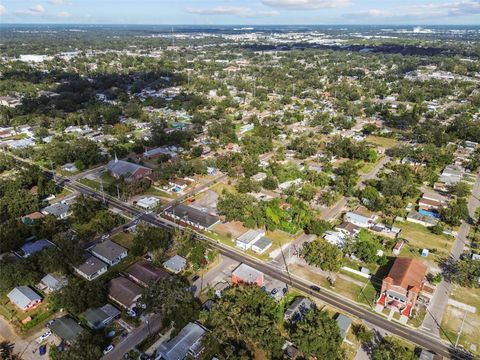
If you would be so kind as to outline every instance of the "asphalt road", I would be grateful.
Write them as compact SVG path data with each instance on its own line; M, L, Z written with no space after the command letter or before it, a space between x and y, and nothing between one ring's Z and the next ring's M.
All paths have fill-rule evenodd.
M441 322L447 306L449 297L452 291L452 284L444 279L438 284L433 297L430 302L427 313L422 324L422 327L433 334L439 336L441 331ZM455 241L450 252L449 257L452 260L458 260L462 254L466 245L468 244L468 235L470 230L470 226L469 222L463 222L460 227ZM479 196L480 198L480 174L477 174L476 181L472 190L471 196L469 197L468 204L469 215L473 218L475 211L480 205Z

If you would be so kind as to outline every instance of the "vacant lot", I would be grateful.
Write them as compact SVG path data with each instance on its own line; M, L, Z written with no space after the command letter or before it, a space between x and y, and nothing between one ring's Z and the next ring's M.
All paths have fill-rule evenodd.
M399 144L398 140L390 138L378 136L371 135L366 138L366 141L375 145L386 148L390 148L395 146Z

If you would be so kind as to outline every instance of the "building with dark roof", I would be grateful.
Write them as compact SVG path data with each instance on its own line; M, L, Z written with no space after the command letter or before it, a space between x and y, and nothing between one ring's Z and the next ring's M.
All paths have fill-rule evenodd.
M120 316L121 312L113 306L109 304L107 304L101 307L93 309L88 309L83 315L86 322L89 327L95 330L98 330L103 328L110 324L116 317Z
M88 255L84 263L74 268L77 273L82 276L86 279L90 281L95 279L107 271L108 267L106 263L92 255Z
M418 296L426 281L427 266L421 262L415 259L403 257L397 257L387 276L383 280L379 299L377 301L377 310L381 311L384 307L398 310L402 316L410 317L412 310L416 303Z
M128 268L127 273L128 277L135 282L140 285L146 287L151 283L157 282L158 280L163 279L169 277L169 274L165 271L154 266L150 263L146 261L142 261L134 264Z
M287 308L284 314L284 319L293 323L302 320L306 313L307 313L315 307L315 304L309 299L305 297L301 296L295 299Z
M152 174L152 169L133 163L127 161L119 160L115 156L115 159L109 162L106 167L110 174L116 178L123 178L127 181L139 180L143 178Z
M98 258L111 266L112 266L120 262L124 258L126 257L128 253L127 249L116 243L108 239L98 243L90 249L91 253Z
M344 315L339 313L336 317L335 319L340 330L340 332L343 340L344 338L345 340L348 331L350 328L352 321L350 318Z
M201 230L206 230L216 224L220 221L219 217L200 210L196 208L182 204L178 204L170 207L165 210L165 215L174 220L182 223L193 228Z
M135 306L137 302L140 298L143 292L143 290L140 286L128 279L124 277L119 277L111 280L108 284L108 297L117 304L126 309L130 309Z
M46 248L55 247L53 243L48 240L44 239L42 239L35 241L26 243L22 246L17 254L23 258L27 258L32 255L41 251Z
M67 316L63 316L54 320L48 325L53 334L62 340L68 343L73 343L84 329L77 323L71 318Z

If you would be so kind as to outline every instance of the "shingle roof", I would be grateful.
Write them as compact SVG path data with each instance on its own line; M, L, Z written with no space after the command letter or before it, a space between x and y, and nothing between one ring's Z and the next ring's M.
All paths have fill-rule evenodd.
M397 257L395 261L387 276L384 280L392 285L399 286L407 290L414 288L417 292L421 289L427 272L427 266L421 262L417 260L411 258L401 257Z
M65 316L60 318L55 319L49 326L52 332L60 338L68 342L71 342L75 340L84 329L79 325L70 317Z
M42 300L42 297L39 295L28 286L19 286L10 291L11 292L7 295L11 302L17 306L22 309L26 308L32 301Z
M158 354L159 352L164 360L181 360L185 358L189 352L198 353L202 346L201 340L206 331L200 325L193 323L189 323L184 327L176 337L166 343L162 343L158 349Z
M107 165L107 169L115 175L120 177L121 176L128 177L132 175L137 171L141 169L150 170L149 168L133 163L121 160L111 160Z
M148 284L148 283L157 281L157 280L165 278L169 276L169 274L163 270L156 267L145 261L133 264L127 271L127 272L132 279L138 281L143 284Z
M131 307L134 303L141 295L143 291L142 288L135 283L128 279L123 277L119 277L111 280L108 284L108 294L110 297L121 305L127 308Z
M49 206L43 209L42 212L58 217L69 212L70 205L69 207L69 205L65 203L60 202Z
M103 327L103 323L111 317L100 308L96 308L94 309L89 309L85 311L84 315L83 315L89 326L93 327L94 328L98 328Z
M78 270L87 275L91 275L97 272L107 266L107 264L94 256L91 255L86 258L85 262L76 268Z
M49 241L45 239L41 239L33 242L28 242L24 244L21 248L24 257L27 257L36 253L39 252L45 248L54 247L55 245Z
M125 248L116 243L108 239L104 241L96 244L91 250L91 252L112 261L116 259L122 254L127 251Z
M188 221L199 225L205 228L209 228L211 226L215 224L219 221L219 217L212 215L187 205L179 204L172 207L168 208L165 212L169 213L184 220L184 221Z

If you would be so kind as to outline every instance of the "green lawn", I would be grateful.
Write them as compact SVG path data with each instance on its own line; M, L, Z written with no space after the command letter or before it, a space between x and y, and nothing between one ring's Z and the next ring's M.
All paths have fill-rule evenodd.
M384 137L380 136L370 135L366 138L366 141L375 145L386 148L390 148L395 146L399 144L398 140L391 138Z
M408 222L396 222L394 226L401 229L400 237L408 240L411 249L413 247L418 248L419 251L424 248L436 251L436 255L440 257L448 256L455 238L444 235L438 235L434 234L427 228L421 225Z
M133 245L133 241L134 235L130 233L128 233L121 232L116 234L111 237L111 240L128 249L130 249Z

